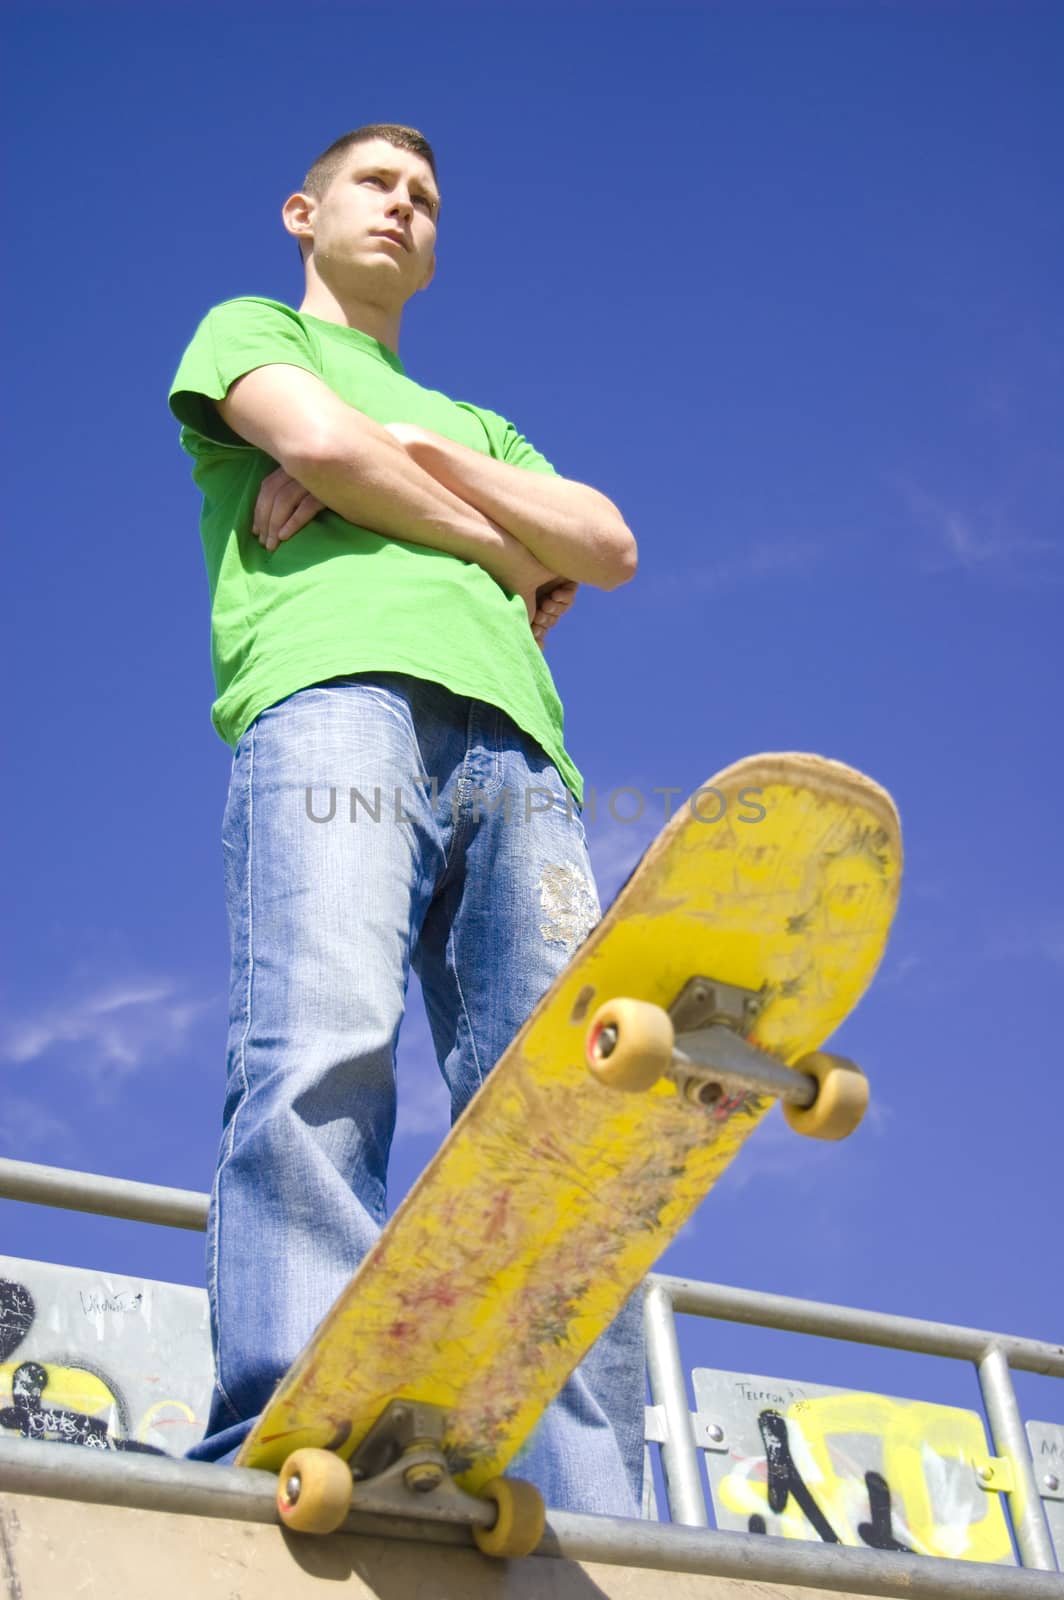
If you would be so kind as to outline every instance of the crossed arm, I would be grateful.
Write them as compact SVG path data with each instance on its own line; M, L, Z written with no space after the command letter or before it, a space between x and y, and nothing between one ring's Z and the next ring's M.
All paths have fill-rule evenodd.
M482 565L502 586L522 596L538 640L570 603L578 582L609 590L630 579L636 568L636 543L615 506L596 490L568 479L527 472L409 424L382 426L344 402L318 378L304 369L277 364L256 369L235 382L217 408L230 428L279 462L281 471L263 481L252 529L269 551L300 530L323 507L380 534L439 549Z

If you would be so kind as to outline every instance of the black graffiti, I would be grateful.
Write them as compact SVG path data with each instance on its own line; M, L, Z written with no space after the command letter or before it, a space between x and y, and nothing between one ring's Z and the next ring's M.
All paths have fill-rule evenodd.
M0 1408L0 1427L13 1429L26 1438L51 1439L61 1442L102 1449L109 1449L109 1432L104 1422L78 1412L52 1407L42 1402L42 1394L48 1382L48 1371L40 1363L28 1361L19 1365L12 1377L12 1406Z
M779 1412L767 1408L759 1414L758 1422L766 1457L768 1505L775 1514L782 1514L789 1500L793 1499L823 1542L837 1543L841 1541L802 1478L791 1453L787 1422ZM891 1490L881 1474L869 1470L864 1476L869 1499L871 1521L859 1523L858 1532L863 1542L873 1548L911 1553L911 1549L895 1538L892 1527ZM748 1532L764 1535L767 1530L765 1517L754 1513L748 1520Z
M35 1313L34 1302L28 1290L22 1285L0 1278L0 1362L6 1362L18 1347L32 1326Z
M817 1504L801 1476L791 1454L786 1419L778 1412L767 1410L760 1412L758 1422L766 1456L768 1500L770 1509L778 1514L784 1511L789 1497L793 1497L822 1540L829 1543L840 1543L838 1537Z
M913 1553L910 1547L899 1541L893 1536L891 1502L889 1486L880 1474L870 1471L864 1475L870 1503L871 1522L859 1524L858 1531L863 1541L873 1548Z
M114 1398L122 1428L121 1432L112 1431L102 1420L74 1410L51 1405L45 1396L49 1380L48 1364L29 1358L19 1364L12 1375L12 1404L0 1408L0 1429L16 1430L22 1437L70 1444L90 1448L142 1453L166 1454L157 1447L128 1438L125 1411L118 1389L110 1377L97 1372L92 1373L104 1383ZM24 1285L0 1277L0 1361L7 1361L31 1331L37 1311L32 1296Z
M121 1293L115 1296L108 1296L80 1291L79 1297L83 1311L86 1317L98 1315L105 1312L114 1313L136 1312L143 1302L143 1292L129 1294Z

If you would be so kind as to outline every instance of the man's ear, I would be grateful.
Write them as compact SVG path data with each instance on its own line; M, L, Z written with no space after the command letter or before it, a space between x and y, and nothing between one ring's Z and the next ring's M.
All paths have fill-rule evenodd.
M427 267L426 275L419 286L421 290L426 289L429 285L434 277L436 265L436 258L434 252Z
M287 199L282 208L282 220L286 230L298 240L313 244L313 223L316 203L313 197L298 191Z

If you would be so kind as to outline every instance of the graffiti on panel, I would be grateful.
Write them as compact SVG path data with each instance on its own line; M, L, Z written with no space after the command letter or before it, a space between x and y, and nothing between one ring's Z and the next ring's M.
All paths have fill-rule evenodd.
M749 1532L929 1555L947 1556L993 1563L1011 1559L1011 1544L997 1495L974 1490L974 1462L986 1456L986 1442L977 1416L958 1409L864 1393L836 1392L796 1399L783 1409L768 1406L757 1415L762 1451L734 1458L714 1488L724 1508L745 1520ZM867 1467L870 1449L878 1456L878 1469Z
M185 1421L196 1422L192 1410L181 1401L156 1401L134 1429L122 1387L112 1374L77 1355L27 1349L38 1315L32 1292L23 1284L0 1276L0 1429L26 1438L64 1443L94 1449L161 1454L168 1453L143 1436L175 1414ZM106 1310L137 1311L142 1296L130 1293L120 1306L97 1296L81 1307L87 1316Z

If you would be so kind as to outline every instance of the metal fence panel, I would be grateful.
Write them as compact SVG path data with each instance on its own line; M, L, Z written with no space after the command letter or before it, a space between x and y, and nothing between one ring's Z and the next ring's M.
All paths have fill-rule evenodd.
M718 1528L1000 1564L1016 1564L999 1493L985 1487L977 1472L991 1475L990 1454L981 1417L973 1411L776 1378L695 1368L692 1374L697 1404L694 1434L705 1453Z
M181 1455L204 1435L213 1375L206 1294L204 1290L0 1256L0 1431L98 1449Z
M1036 1483L1042 1500L1042 1506L1052 1539L1058 1567L1064 1570L1064 1424L1033 1421L1027 1421L1025 1425L1033 1462Z

